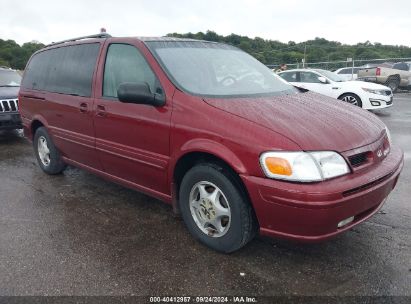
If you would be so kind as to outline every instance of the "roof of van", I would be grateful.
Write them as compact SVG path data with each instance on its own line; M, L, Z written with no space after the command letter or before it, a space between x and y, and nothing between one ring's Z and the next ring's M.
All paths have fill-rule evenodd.
M185 42L183 41L192 42L211 42L209 41L194 39L186 38L168 37L167 36L163 37L144 37L138 36L136 37L132 37L130 38L135 38L144 42L157 41L162 41L166 42L168 41L172 41Z

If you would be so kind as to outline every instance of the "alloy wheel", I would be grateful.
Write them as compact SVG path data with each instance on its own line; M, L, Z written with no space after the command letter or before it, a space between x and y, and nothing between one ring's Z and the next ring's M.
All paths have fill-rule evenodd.
M351 95L347 95L345 96L341 99L341 100L349 103L353 105L358 106L358 101L356 97Z
M47 143L47 139L43 136L40 136L38 139L38 143L37 147L38 149L38 153L40 160L45 167L49 166L50 164L50 151Z
M191 214L197 226L202 232L211 237L221 237L227 233L230 227L231 221L231 209L228 201L222 190L212 183L207 181L202 181L195 184L190 191L189 201Z

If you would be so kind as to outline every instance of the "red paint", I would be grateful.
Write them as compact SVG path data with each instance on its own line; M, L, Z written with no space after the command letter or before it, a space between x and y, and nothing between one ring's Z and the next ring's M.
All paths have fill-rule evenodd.
M205 99L187 94L177 89L148 50L142 41L135 38L111 38L104 40L94 40L102 44L94 75L92 97L88 98L22 89L19 96L26 137L33 139L32 128L34 124L42 123L48 130L67 163L83 168L113 181L149 194L171 204L175 199L173 175L178 160L188 153L195 152L209 153L226 162L241 178L247 190L256 213L262 234L308 241L314 241L329 238L364 220L376 212L395 185L403 165L403 153L393 146L388 156L382 161L374 161L373 156L377 148L384 144L384 124L371 113L314 93L303 93L289 96L248 99ZM102 85L105 56L108 45L113 42L132 44L141 51L165 90L166 104L162 107L157 107L108 101L102 98ZM356 153L369 152L367 164L353 169L351 174L322 182L305 184L280 181L266 178L259 164L259 154L272 150L331 150L339 152L346 158ZM354 223L337 230L337 222L351 216L356 216Z

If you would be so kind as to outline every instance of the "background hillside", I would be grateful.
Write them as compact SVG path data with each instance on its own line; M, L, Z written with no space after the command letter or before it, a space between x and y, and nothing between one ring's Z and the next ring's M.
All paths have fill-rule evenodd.
M354 45L348 45L335 41L329 41L323 38L317 38L300 43L296 43L292 41L285 43L275 40L266 40L258 37L254 38L233 34L226 36L219 35L212 31L202 32L181 34L179 33L171 33L166 36L181 37L228 43L238 47L249 53L265 64L270 65L275 65L281 63L295 63L300 62L304 57L304 48L306 51L306 58L307 62L331 61L344 60L348 58L362 59L399 58L411 57L411 47L401 46L383 45L379 43L372 43L368 41ZM16 69L24 69L27 61L33 52L43 47L44 44L34 41L25 43L21 46L12 40L4 40L0 39L0 66L7 66Z
M304 57L304 50L306 47L306 62L330 61L345 60L348 58L365 59L402 58L411 57L411 47L401 46L383 45L380 43L372 43L368 41L364 43L359 43L355 45L347 45L334 41L329 41L323 38L317 38L300 43L296 43L292 41L285 43L275 40L267 40L257 37L253 39L246 36L242 36L234 34L226 36L222 36L212 31L207 31L206 33L200 32L195 34L191 33L182 34L176 33L171 33L166 36L198 39L221 42L227 43L238 47L249 53L265 64L293 63L300 62Z

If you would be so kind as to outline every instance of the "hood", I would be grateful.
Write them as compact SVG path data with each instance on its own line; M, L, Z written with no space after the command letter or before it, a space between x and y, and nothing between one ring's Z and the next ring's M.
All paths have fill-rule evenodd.
M17 99L18 95L18 94L20 87L0 87L0 100L3 99Z
M365 88L377 90L392 90L388 87L380 84L369 82L361 81L355 80L357 81L340 82L342 83L338 82L339 87L340 86L347 87L347 89L355 87L361 89L361 88Z
M384 123L372 113L341 101L312 92L306 92L289 95L253 98L204 99L209 105L265 127L286 137L294 142L303 150L330 150L343 152L369 144L379 139L385 128Z

